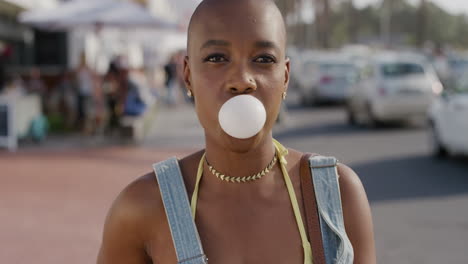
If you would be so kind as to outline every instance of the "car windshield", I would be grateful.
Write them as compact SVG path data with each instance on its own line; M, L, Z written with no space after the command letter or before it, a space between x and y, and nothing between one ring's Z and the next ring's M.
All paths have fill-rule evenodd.
M303 67L303 71L306 71L308 75L318 74L318 65L319 63L317 61L309 60L305 62L304 61Z
M468 59L454 59L449 61L450 65L452 68L461 69L466 69L468 66Z
M420 64L412 63L388 63L390 64L385 64L381 65L381 71L384 77L388 78L401 77L409 75L417 75L424 74L424 69Z
M342 76L351 77L355 75L356 73L356 69L353 65L349 64L327 63L321 63L319 67L321 72L329 75L336 76Z
M316 66L320 63L317 61L312 60L308 60L304 62L304 67L318 67Z

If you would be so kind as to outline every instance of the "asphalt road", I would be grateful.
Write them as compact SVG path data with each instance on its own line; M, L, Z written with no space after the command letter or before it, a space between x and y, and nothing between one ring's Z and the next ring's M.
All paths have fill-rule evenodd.
M73 143L48 142L45 146L22 150L15 154L0 152L0 245L0 263L34 263L38 264L65 263L93 263L96 256L106 212L115 196L131 180L150 170L152 163L172 155L182 156L203 146L203 132L191 107L184 106L176 108L161 108L149 135L141 145L102 146L90 148L94 143ZM378 263L386 264L403 263L415 264L466 263L468 239L468 159L437 160L430 155L428 144L428 133L424 127L387 127L374 130L352 127L346 124L345 114L341 106L306 108L291 107L284 122L274 129L274 136L284 144L299 150L336 156L340 161L349 165L358 173L366 189L373 212L378 259Z

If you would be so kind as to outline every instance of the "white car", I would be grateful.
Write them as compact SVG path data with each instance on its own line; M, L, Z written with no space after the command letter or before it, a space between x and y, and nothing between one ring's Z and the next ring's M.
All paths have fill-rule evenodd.
M450 91L446 91L440 98L433 103L429 110L429 115L431 123L431 146L433 153L437 156L444 156L448 154L457 154L468 155L468 78L465 77L464 79L457 81Z
M413 120L417 118L426 118L428 109L432 103L440 94L443 90L443 87L431 65L422 57L415 55L407 55L390 53L377 55L368 63L361 67L360 73L357 82L352 86L347 106L348 121L352 124L366 125L372 127L380 123L389 122L397 122Z
M336 54L321 52L309 52L303 55L300 73L297 79L299 91L301 98L301 104L306 105L323 102L345 102L349 95L349 90L358 75L354 65L345 54Z
M456 54L448 59L448 63L450 68L450 78L456 80L466 74L468 69L468 56L465 54Z

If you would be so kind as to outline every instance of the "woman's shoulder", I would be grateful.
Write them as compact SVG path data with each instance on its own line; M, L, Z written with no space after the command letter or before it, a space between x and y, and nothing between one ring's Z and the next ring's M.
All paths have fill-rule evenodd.
M151 171L137 178L126 186L116 197L109 211L106 222L110 222L115 223L115 226L132 227L134 232L140 232L144 233L149 228L153 227L159 223L165 222L165 216L164 207L156 178L155 173ZM191 183L192 171L196 171L196 167L200 158L203 153L202 151L198 151L187 156L179 160L179 165L186 184L188 188L192 185Z
M154 234L148 230L158 231L158 225L164 224L164 210L155 179L154 178L154 173L148 173L136 179L125 187L117 196L113 202L107 214L104 226L103 243L102 250L119 248L121 245L143 246Z
M370 205L365 190L361 181L357 174L348 166L338 162L337 169L339 177L340 190L343 214L344 223L347 235L354 249L354 261L360 263L376 263L375 258L375 244L373 230L373 226Z
M354 170L347 165L339 162L337 164L337 174L339 181L340 188L341 192L345 192L345 196L348 196L348 194L361 196L366 194L365 193L360 179ZM303 152L290 148L288 148L288 155L293 163L299 163L304 154L310 153L312 157L313 156L318 156L322 155L317 153Z
M319 154L311 152L303 152L292 148L288 148L288 153L287 157L288 163L292 162L293 163L299 165L300 161L301 161L305 154L310 154L311 156L315 156L319 155Z
M352 168L347 165L343 163L338 162L337 165L337 173L339 178L340 184L351 185L361 184L362 185L360 180L357 174Z
M339 185L339 189L344 223L346 234L350 241L354 250L354 258L355 262L364 263L375 263L375 245L371 212L367 196L363 185L357 173L351 168L348 165L338 162L336 168ZM298 162L304 153L294 150L289 149L290 160Z
M138 214L138 211L147 212L149 207L154 208L154 206L162 206L162 202L159 190L159 188L154 171L151 171L137 178L127 185L120 193L115 200L113 206L117 206L126 210L136 210ZM198 151L186 156L179 160L179 166L185 179L187 173L196 170L203 151Z
M110 263L116 260L125 262L127 260L141 260L141 262L148 257L147 247L154 238L161 237L168 233L164 208L155 177L154 172L150 172L132 181L118 194L109 210L105 221L101 249L99 255L100 263Z
M156 211L154 209L160 207L162 203L159 193L158 185L153 172L149 172L139 177L127 185L118 195L114 201L110 210L109 215L118 218L122 218L119 220L130 222L128 221L140 223L149 217Z

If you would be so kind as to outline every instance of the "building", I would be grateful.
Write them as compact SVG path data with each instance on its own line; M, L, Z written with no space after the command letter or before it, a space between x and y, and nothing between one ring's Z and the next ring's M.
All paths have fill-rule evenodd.
M10 1L0 0L0 59L4 65L14 66L27 65L33 63L33 52L32 50L34 38L34 32L30 27L23 25L17 22L17 15L26 9L24 7Z

